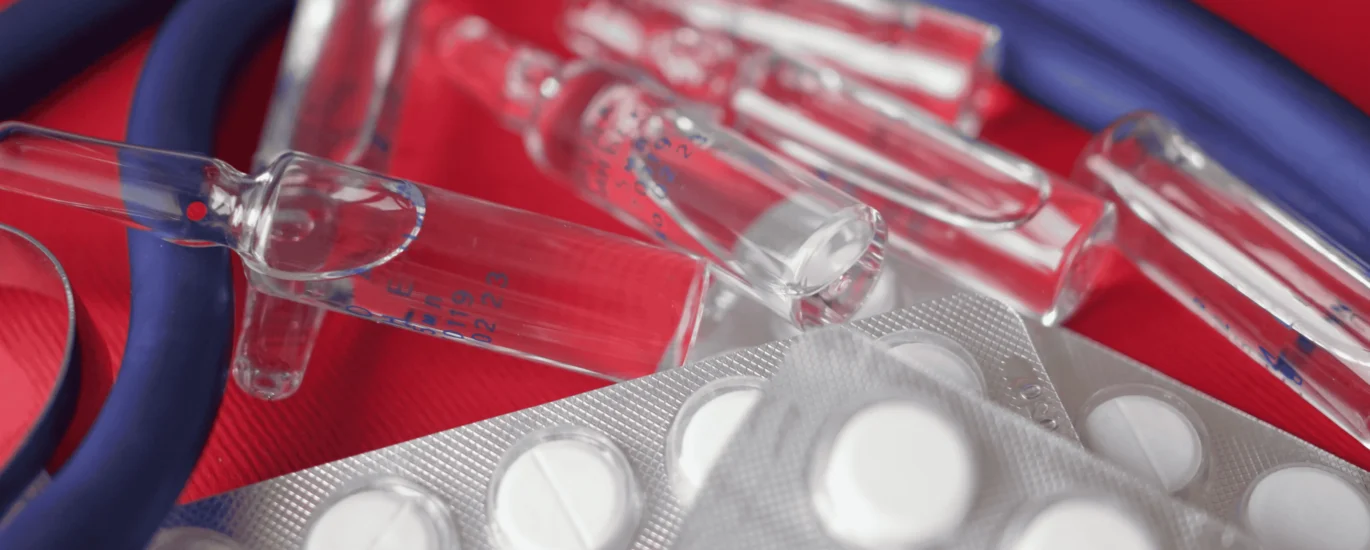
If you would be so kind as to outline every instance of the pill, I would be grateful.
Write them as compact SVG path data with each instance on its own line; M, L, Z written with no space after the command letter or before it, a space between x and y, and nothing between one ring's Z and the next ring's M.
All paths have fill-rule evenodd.
M630 536L637 519L635 485L625 459L612 445L576 435L542 441L515 456L498 480L491 502L494 527L503 546L509 550L604 550L625 547L631 540Z
M1268 550L1365 550L1370 548L1370 508L1365 495L1341 477L1323 468L1309 465L1291 465L1266 472L1252 485L1245 500L1244 518L1251 531Z
M905 400L888 400L869 405L852 415L833 436L824 460L816 461L813 479L815 510L830 535L844 543L861 548L889 548L928 544L948 540L955 534L971 509L978 484L972 448L959 427L941 414L921 404Z
M242 550L242 546L219 532L207 529L194 527L179 527L160 530L149 544L146 550Z
M676 495L681 504L690 505L723 450L761 397L760 380L750 378L722 379L722 384L702 387L682 409L672 428L673 439L678 442L672 452L675 461L673 475ZM695 396L702 400L694 403Z
M420 499L412 495L384 489L369 489L349 494L319 512L306 536L304 550L443 550L439 543L438 526Z
M1200 473L1204 455L1203 444L1198 430L1188 416L1173 404L1148 395L1121 395L1102 402L1087 413L1082 427L1088 447L1103 457L1160 485L1168 492L1178 492L1196 479Z
M1040 509L1022 525L1009 548L1016 550L1161 550L1146 527L1113 504L1100 499L1087 497L1075 497L1055 501Z
M946 381L973 392L983 394L984 388L978 369L954 352L941 345L929 342L915 342L892 345L888 353L903 362L942 380Z

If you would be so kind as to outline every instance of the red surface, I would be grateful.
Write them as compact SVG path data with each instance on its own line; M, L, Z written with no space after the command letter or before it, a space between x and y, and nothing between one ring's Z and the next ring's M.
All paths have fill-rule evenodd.
M301 393L282 403L256 402L230 386L212 439L182 498L195 499L300 469L602 386L601 381L350 318L331 316L327 322ZM1128 266L1114 264L1103 287L1070 323L1069 327L1365 467L1370 467L1370 453L1298 400L1295 395ZM420 71L411 87L397 144L395 174L515 206L626 234L628 230L544 178L524 159L520 143L472 105L454 98L453 90L435 71ZM80 300L85 387L78 412L77 433L89 425L115 375L128 325L129 287L124 231L109 221L20 197L0 197L0 222L16 225L42 240L64 262ZM1316 2L1205 0L1213 8L1274 45L1364 109L1370 108L1370 58L1360 26L1370 17L1370 5L1351 0L1322 0ZM122 136L133 86L151 34L145 33L24 116L28 121L114 140ZM987 138L1057 171L1067 171L1088 135L1043 110L1015 99L986 129ZM247 67L224 112L218 155L238 166L245 166L254 147L280 49L279 36ZM552 47L553 1L490 4L483 14L514 33ZM440 4L424 14L431 19L452 11ZM62 448L69 453L78 438L73 434Z

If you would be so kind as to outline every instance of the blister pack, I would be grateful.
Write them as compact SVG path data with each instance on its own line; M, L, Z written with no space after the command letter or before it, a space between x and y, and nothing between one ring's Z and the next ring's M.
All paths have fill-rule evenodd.
M1159 490L1123 469L1092 455L1074 442L1039 429L1032 421L990 404L948 377L933 376L890 355L885 344L843 326L810 332L793 342L778 370L714 466L679 532L676 549L750 549L906 548L1038 550L1093 549L1129 550L1257 548L1256 544L1239 528Z
M658 549L671 547L686 508L733 431L765 391L766 379L779 367L792 341L785 340L739 351L657 374L326 464L179 507L168 518L159 541L179 541L199 537L221 546L225 539L246 550L449 549ZM864 337L882 341L940 379L996 401L1017 412L1023 422L1053 428L1067 442L1075 433L1032 345L1025 324L1004 305L976 295L953 295L851 324Z
M1099 344L1062 331L1032 331L1047 368L1087 448L1151 481L1154 485L1223 518L1246 526L1268 550L1364 550L1370 547L1370 474L1312 445L1131 360L1122 358Z

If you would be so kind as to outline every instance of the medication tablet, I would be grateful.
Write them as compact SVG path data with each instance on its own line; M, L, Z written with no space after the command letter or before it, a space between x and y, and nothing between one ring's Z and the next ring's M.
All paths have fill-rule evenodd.
M748 417L752 409L761 398L763 380L752 377L733 377L715 381L700 388L684 404L671 427L668 439L668 454L673 486L679 503L690 506L699 488L703 486L712 467L736 431Z
M304 550L448 550L457 547L447 508L434 497L416 486L398 478L375 478L350 490L344 491L315 511L305 537Z
M216 531L194 527L179 527L160 530L149 544L146 550L242 550L243 547L228 537Z
M1198 478L1205 462L1203 441L1194 416L1187 413L1182 401L1149 387L1127 387L1105 390L1095 401L1096 405L1087 408L1082 428L1083 436L1088 447L1105 458L1157 483L1169 492L1176 492L1188 486Z
M823 444L810 476L815 508L828 533L843 543L860 548L887 548L915 546L952 539L972 507L978 484L974 452L962 428L937 411L914 401L896 399L877 402L862 408L848 418Z
M1146 526L1109 501L1091 497L1072 497L1051 502L1037 510L1023 521L1013 533L1011 541L1006 547L1013 550L1162 550Z
M888 348L887 353L900 361L939 379L975 393L983 395L985 391L983 376L977 362L966 350L953 340L934 333L919 331L904 331L884 336L881 340Z
M1265 472L1250 487L1244 501L1243 518L1251 531L1268 550L1370 550L1370 507L1364 494L1337 474L1318 466L1310 465L1290 465Z
M627 547L640 515L640 498L632 472L625 457L608 438L597 432L575 428L559 428L552 431L535 433L514 448L496 473L488 504L493 530L502 547L508 550L609 550Z

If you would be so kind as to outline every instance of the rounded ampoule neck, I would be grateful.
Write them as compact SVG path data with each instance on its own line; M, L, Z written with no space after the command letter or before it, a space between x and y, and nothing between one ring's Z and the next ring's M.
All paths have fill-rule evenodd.
M277 279L301 281L341 278L364 273L399 256L419 238L429 204L424 186L299 152L287 152L278 157L260 175L246 179L236 196L226 197L219 211L235 240L235 247L249 268Z
M568 77L563 74L569 66L579 65L575 62L566 63L550 53L532 48L519 48L510 55L498 101L491 107L506 127L516 131L523 131L535 123L535 118L547 102L557 99Z
M180 246L195 247L224 246L235 249L245 228L242 212L255 185L252 178L220 160L185 155L176 163L166 162L166 166L135 169L135 173L144 177L126 178L123 193L132 225L136 228L153 232L166 241ZM171 182L198 179L197 188L182 188Z
M186 208L187 218L205 228L221 234L218 243L241 251L247 243L257 237L257 229L270 187L275 183L272 170L268 169L258 175L248 175L225 165L207 168L202 203L193 203Z
M636 84L633 80L612 70L608 66L584 60L573 60L556 65L555 69L539 74L528 73L526 82L535 87L536 97L517 109L506 109L506 121L509 127L522 135L526 150L532 160L542 169L560 177L574 178L575 174L567 172L572 163L573 150L583 144L567 142L582 139L580 127L591 114L586 112L605 89L615 84Z
M444 71L459 88L493 114L509 129L522 130L531 123L532 117L544 100L544 81L561 71L564 62L552 53L528 45L508 35L483 18L476 16L467 16L449 25L439 36L436 48Z
M255 271L285 280L298 279L272 265L267 256L278 229L274 228L278 210L276 198L283 186L300 187L308 186L309 174L299 167L312 164L313 156L287 150L280 154L258 173L250 175L240 173L224 175L225 184L211 189L211 211L223 221L232 246L239 252L246 266Z

